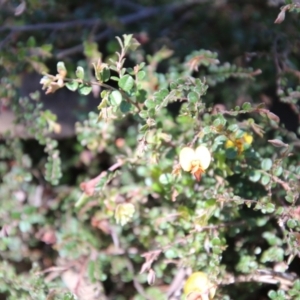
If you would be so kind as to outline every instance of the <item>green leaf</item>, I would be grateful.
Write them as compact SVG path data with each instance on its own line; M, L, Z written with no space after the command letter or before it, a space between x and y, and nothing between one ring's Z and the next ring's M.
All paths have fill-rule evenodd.
M84 78L84 69L80 66L78 66L75 73L77 78L83 80Z
M129 103L126 101L122 101L120 107L121 112L124 113L128 113L130 111L132 107L131 103Z
M139 114L139 116L143 119L149 118L148 117L148 111L144 110L142 110Z
M226 149L226 150L225 154L228 159L236 159L238 154L237 150L234 148L230 148Z
M99 75L100 75L100 77L104 83L105 82L108 81L110 78L110 69L106 67L105 67Z
M281 166L277 166L274 170L275 177L276 176L280 176L283 172L283 168Z
M245 102L244 104L243 102L242 109L246 111L250 111L252 108L251 104L249 102Z
M187 97L189 102L194 103L196 103L199 99L200 97L198 93L193 91L189 92Z
M221 123L221 122L220 118L218 118L214 120L213 125L213 126L217 127L222 124Z
M287 222L287 226L292 229L296 227L297 225L297 221L293 219L289 219Z
M172 174L168 173L164 173L166 174L161 174L159 178L159 182L164 185L167 185L171 183L172 181Z
M217 136L214 140L214 144L216 145L220 145L224 143L227 139L227 137L223 135L221 135Z
M268 297L271 299L276 299L277 295L277 292L273 290L270 290L268 293Z
M61 73L62 72L66 72L66 68L64 62L58 62L57 65L57 71L60 75Z
M91 196L86 195L88 194L82 193L78 200L76 201L75 206L77 208L81 207L85 204L86 204L90 197Z
M169 90L167 89L163 89L159 90L160 91L154 93L154 98L156 103L161 104L161 101L162 103L164 99L168 96L169 92Z
M65 86L70 90L72 91L76 91L77 90L79 85L77 81L69 81L71 82L66 82Z
M269 213L273 213L275 210L275 205L272 203L268 203L265 208L268 214Z
M266 175L263 175L262 179L261 177L261 182L263 185L267 185L270 181L270 176Z
M285 200L290 203L293 203L294 201L294 196L292 192L290 192L285 196Z
M129 75L127 74L125 75L119 79L118 84L120 88L129 93L133 87L134 85L134 79Z
M69 292L65 293L63 296L63 300L74 300L77 299L73 296L74 295Z
M214 246L218 246L222 245L222 243L220 239L221 238L215 237L211 240L211 244Z
M228 126L228 130L234 132L238 130L239 128L240 127L236 124L230 124L232 125Z
M111 92L111 93L109 97L110 101L110 102L112 105L113 106L119 106L121 104L122 100L122 94L118 91L115 91Z
M211 131L211 127L209 126L205 126L203 129L203 133L205 134L209 134Z
M133 36L132 34L128 34L127 36L127 34L123 34L124 44L124 46L125 48L129 46Z
M20 231L24 233L28 232L30 231L32 226L31 225L29 222L24 220L25 221L20 221L19 226Z
M173 259L178 258L178 254L176 250L177 249L171 248L173 249L168 249L167 252L166 250L164 254L167 259Z
M153 101L153 99L147 99L145 102L146 107L149 108L155 108L156 106L156 102Z
M270 247L268 250L264 251L261 257L261 261L262 263L271 262L279 262L283 261L284 255L284 249L280 246L272 246L274 247Z
M138 81L139 80L143 80L145 78L146 74L146 72L142 70L143 71L139 71L137 74Z
M142 126L141 126L139 130L141 134L142 133L145 133L149 128L150 127L146 124Z
M118 82L120 79L119 77L115 76L111 76L110 79Z
M271 159L270 158L266 158L265 160L264 158L261 164L262 169L266 171L269 171L271 169L272 165L273 164Z
M136 98L139 103L144 103L146 99L147 95L147 92L145 90L141 89L139 90L138 90L136 94Z
M259 181L261 177L261 173L258 171L255 170L251 171L249 175L249 179L253 182L255 182Z
M298 279L294 282L293 287L293 289L295 289L299 291L300 291L300 279Z
M36 46L36 41L34 37L32 36L31 35L27 41L27 46L32 48Z
M80 86L79 84L79 94L84 95L89 95L92 90L92 87L88 85L81 84Z

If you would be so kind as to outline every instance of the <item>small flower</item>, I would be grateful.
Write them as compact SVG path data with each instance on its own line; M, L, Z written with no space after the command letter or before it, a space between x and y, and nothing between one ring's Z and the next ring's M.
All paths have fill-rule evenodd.
M41 80L40 79L40 84L44 86L42 88L43 90L47 88L48 88L53 80L48 76L43 76Z
M184 294L185 294L187 298L186 297L187 300L198 299L207 300L211 300L214 298L216 291L216 286L212 283L209 281L208 277L205 273L201 272L194 272L186 281L184 285Z
M205 171L208 167L211 161L211 155L209 151L205 146L201 145L200 146L196 148L196 150L193 149L189 147L185 147L180 151L179 158L179 162L181 166L184 171L189 172L194 175L197 181L201 180L201 176Z
M242 137L237 139L233 138L232 139L228 139L225 144L225 148L236 148L238 152L238 154L240 154L244 151L246 143L247 145L251 145L253 141L253 136L247 133L245 133Z
M123 226L129 222L133 217L135 210L135 208L133 204L129 203L122 203L118 205L115 210L115 218L118 225L119 223L122 227Z

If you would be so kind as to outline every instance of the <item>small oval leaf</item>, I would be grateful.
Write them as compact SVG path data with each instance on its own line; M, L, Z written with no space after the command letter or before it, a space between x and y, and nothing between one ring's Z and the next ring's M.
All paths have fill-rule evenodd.
M79 85L77 81L73 81L69 82L66 82L65 86L70 90L72 91L76 91L78 89L78 85Z
M84 69L80 66L78 66L75 73L77 78L83 80L84 78Z
M125 75L121 78L120 79L118 82L119 87L125 91L128 92L130 92L134 85L134 79L129 75L127 74Z
M87 95L90 94L91 90L92 92L92 87L87 85L80 85L79 88L79 94L83 95Z
M109 98L112 105L113 106L119 106L121 104L122 100L122 96L120 92L118 91L114 91L110 94Z
M272 165L273 164L271 159L270 158L266 158L265 160L264 158L261 164L262 169L266 171L269 171L271 169Z

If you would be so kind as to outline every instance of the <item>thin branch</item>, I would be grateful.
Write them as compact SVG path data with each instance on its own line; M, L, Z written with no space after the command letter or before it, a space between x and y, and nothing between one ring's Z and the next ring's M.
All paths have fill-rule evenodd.
M142 9L137 12L118 18L118 22L122 25L128 25L151 17L163 13L174 13L182 8L202 4L210 1L208 0L188 0L188 1L175 4L167 5L159 7L149 7ZM81 44L70 48L63 50L56 55L57 58L60 59L83 51L83 46ZM95 42L99 42L104 39L108 37L114 33L114 28L107 28L102 32L94 37L93 39Z
M133 276L133 281L135 289L136 289L141 296L143 296L146 300L150 300L153 299L149 297L145 291L143 287L138 280L136 276ZM130 259L127 259L127 267L129 271L131 274L135 274L134 268L132 263Z
M70 56L70 55L78 53L83 51L83 49L84 49L82 44L80 44L64 50L63 50L56 54L56 58L59 59ZM104 39L109 36L113 33L112 29L108 28L109 29L106 29L102 32L99 34L94 36L93 40L96 42L98 42Z
M289 287L293 286L294 281L297 279L297 276L289 273L282 273L276 272L272 270L257 270L256 272L251 274L245 275L241 275L236 277L233 275L229 274L224 278L220 284L223 285L227 285L236 283L249 282L259 282L271 284L280 284L282 289L286 289Z
M126 7L130 9L136 10L137 11L144 8L144 6L138 4L130 1L124 0L115 0L114 3L114 4L117 8L120 7Z
M157 14L161 11L161 8L147 8L131 14L118 18L118 22L123 25L128 25L150 17ZM77 53L82 52L84 48L82 44L80 44L65 50L63 50L56 55L57 58L60 59L67 56ZM113 34L114 30L111 28L107 28L102 32L94 37L93 40L96 42L98 42Z
M8 34L0 43L0 48L1 50L10 39L13 35L12 31L11 33Z
M106 176L107 172L107 171L104 171L99 174L99 175L92 179L86 182L82 182L80 185L80 187L84 192L85 194L90 196L94 194L95 188L96 186L103 177ZM120 160L117 162L108 169L108 171L112 172L119 168L120 167L124 164L124 161Z
M122 95L128 102L136 107L139 113L141 110L141 109L138 104L138 103L135 102L131 100L131 98L126 95L123 91L113 87L104 83L96 82L90 82L90 84L99 85L108 89L113 90L119 91Z
M32 24L20 26L1 26L0 28L0 32L4 31L9 30L12 32L36 31L45 30L60 30L65 29L72 28L76 26L93 26L97 24L97 25L104 24L104 23L101 19L97 18L98 19L89 19L75 20L63 22L49 23L44 23Z
M285 182L276 176L274 175L272 175L263 170L260 170L260 172L266 175L270 176L273 181L281 185L285 191L289 192L291 189L289 185L287 185L289 184Z

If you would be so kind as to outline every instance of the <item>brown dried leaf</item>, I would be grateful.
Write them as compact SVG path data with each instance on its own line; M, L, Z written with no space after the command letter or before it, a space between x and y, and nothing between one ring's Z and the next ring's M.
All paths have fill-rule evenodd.
M153 285L155 282L156 276L154 271L151 267L148 273L147 280L147 281L149 285Z
M288 144L283 143L282 141L277 139L272 139L274 140L268 140L269 144L270 143L275 147L286 147L284 148L288 147Z
M150 269L152 264L158 257L161 253L161 250L157 250L149 252L140 255L145 258L146 261L145 262L142 266L140 272L140 274L144 273L144 272L149 270Z
M21 15L25 10L26 8L26 3L27 2L23 1L16 7L14 15L17 16Z
M280 13L278 15L274 23L277 24L279 24L283 22L285 18L285 9L282 9Z

